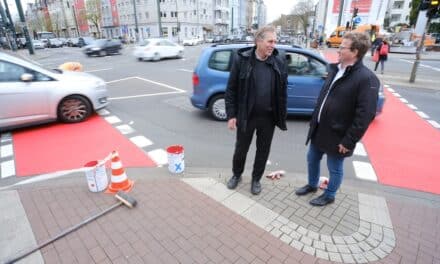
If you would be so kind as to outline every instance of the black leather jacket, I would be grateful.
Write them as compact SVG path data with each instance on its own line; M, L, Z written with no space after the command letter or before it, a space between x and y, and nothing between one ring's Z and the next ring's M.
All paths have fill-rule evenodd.
M238 50L234 57L225 95L225 99L227 119L237 118L237 124L239 130L246 131L247 123L249 116L249 90L253 83L253 69L255 62L255 47L247 47ZM286 122L287 110L287 66L284 58L279 53L275 48L270 58L274 72L275 79L272 85L272 106L275 123L281 130L287 130Z

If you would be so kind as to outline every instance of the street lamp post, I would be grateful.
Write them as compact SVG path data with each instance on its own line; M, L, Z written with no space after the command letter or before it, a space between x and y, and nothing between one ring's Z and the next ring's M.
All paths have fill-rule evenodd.
M178 43L180 43L180 25L178 15L179 17L178 13L179 15L178 6L178 0L174 0L176 1L176 20L177 26L176 24L177 30L177 35Z
M78 26L77 18L76 16L75 5L72 5L73 16L74 18L76 29L78 38L79 36L80 38L80 34Z
M158 21L159 37L162 37L163 33L162 32L161 15L160 2L160 0L156 0L157 4L157 9Z
M136 7L136 0L133 0L133 7L135 23L135 34L136 42L139 42L139 32L138 23Z

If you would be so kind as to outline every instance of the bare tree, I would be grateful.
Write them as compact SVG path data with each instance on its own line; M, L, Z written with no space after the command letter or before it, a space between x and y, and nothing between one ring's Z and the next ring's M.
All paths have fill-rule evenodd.
M309 21L310 19L314 14L314 6L312 1L301 0L301 1L296 4L292 11L292 14L297 17L299 23L306 37L306 44L308 40L308 38L307 29L309 25Z
M100 0L88 0L86 3L86 8L87 12L86 16L87 20L91 22L94 26L96 29L97 33L97 37L100 38L101 33L100 32L100 24L102 17L101 4Z

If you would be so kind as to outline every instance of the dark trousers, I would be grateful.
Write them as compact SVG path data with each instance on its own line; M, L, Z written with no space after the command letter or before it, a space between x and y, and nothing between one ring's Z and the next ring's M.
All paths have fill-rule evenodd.
M269 154L275 127L274 119L270 116L252 117L248 120L247 129L243 132L239 127L237 131L235 149L233 157L233 166L232 170L234 175L241 176L244 170L246 158L255 130L256 132L256 151L252 175L252 179L255 181L259 181L263 175Z

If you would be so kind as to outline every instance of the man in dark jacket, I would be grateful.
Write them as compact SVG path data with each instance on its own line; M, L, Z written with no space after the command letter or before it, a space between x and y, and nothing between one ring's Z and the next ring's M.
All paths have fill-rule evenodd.
M327 154L327 162L330 178L327 188L322 195L310 201L313 206L322 206L334 202L337 191L342 183L343 175L343 162L345 158L352 155L356 144L364 134L375 116L380 83L375 74L362 64L362 59L369 48L370 42L367 35L360 33L346 33L339 48L339 63L330 65L329 73L319 96L318 101L311 120L306 144L311 141L307 156L308 170L308 184L296 190L296 195L303 195L317 191L320 174L320 164L323 154Z
M270 149L275 127L276 125L282 130L286 130L287 70L285 60L275 48L276 40L276 32L274 28L267 26L258 30L255 35L255 46L238 50L234 58L225 96L226 111L229 129L233 130L237 128L236 141L232 167L233 175L227 185L229 189L235 189L241 180L241 176L244 170L247 153L254 133L257 135L256 143L257 147L252 174L251 193L257 196L261 191L260 180L264 172Z

